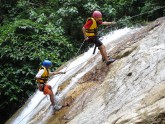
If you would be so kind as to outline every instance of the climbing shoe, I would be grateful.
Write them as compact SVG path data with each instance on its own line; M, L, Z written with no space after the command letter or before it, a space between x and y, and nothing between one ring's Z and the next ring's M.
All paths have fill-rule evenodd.
M107 62L106 60L106 65L108 65L114 62L116 60L112 58L110 58Z
M102 56L102 61L105 62L105 60ZM110 59L112 57L108 56L106 56Z

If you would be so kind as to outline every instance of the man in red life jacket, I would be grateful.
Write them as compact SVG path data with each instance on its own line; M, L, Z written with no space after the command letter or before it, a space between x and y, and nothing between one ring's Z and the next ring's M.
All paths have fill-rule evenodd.
M103 22L102 19L102 13L99 11L94 11L91 18L88 18L85 24L82 29L84 35L85 41L92 43L94 43L98 48L99 49L103 59L105 60L107 65L108 65L113 62L115 61L115 59L109 58L108 58L105 46L103 44L99 39L97 36L97 29L99 25L109 25L116 24L116 22Z
M48 94L50 96L50 100L52 105L54 109L56 109L55 106L54 93L53 95L52 87L49 85L47 83L49 77L54 75L61 74L65 74L65 72L50 72L49 69L52 65L52 62L48 60L44 60L42 63L42 66L39 70L36 76L36 81L38 85L38 89L46 95Z

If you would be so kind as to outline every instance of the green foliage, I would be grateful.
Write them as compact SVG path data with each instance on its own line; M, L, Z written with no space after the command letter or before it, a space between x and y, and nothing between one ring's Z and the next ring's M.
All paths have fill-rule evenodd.
M1 24L0 33L0 68L1 66L0 74L1 78L0 83L0 89L1 93L0 98L1 102L0 107L1 113L6 113L0 116L0 120L7 118L11 114L26 101L29 96L33 93L36 87L35 81L34 77L37 72L38 67L43 59L50 59L53 63L54 70L63 63L73 57L83 40L83 37L81 29L87 18L91 16L94 10L100 10L103 15L103 20L108 21L117 21L117 26L120 27L131 26L137 24L144 24L144 22L155 20L156 18L161 17L165 15L165 9L160 7L165 6L164 0L47 0L49 1L41 0L0 0L0 26ZM82 49L86 49L85 44ZM8 113L4 112L8 111Z
M1 37L0 40L0 67L1 65L0 76L2 77L0 81L1 86L0 89L2 93L0 97L1 101L2 101L0 105L2 111L3 111L12 105L13 106L9 113L13 111L23 104L29 96L33 93L36 88L35 78L35 74L37 73L40 63L45 59L50 59L53 63L53 67L55 67L51 69L55 69L58 67L64 62L68 60L73 56L76 49L72 47L74 46L69 42L69 38L62 35L64 31L61 27L57 27L52 23L50 22L46 24L39 24L45 19L41 19L40 23L36 18L36 22L30 21L32 20L23 19L21 20L17 20L1 27L0 32Z

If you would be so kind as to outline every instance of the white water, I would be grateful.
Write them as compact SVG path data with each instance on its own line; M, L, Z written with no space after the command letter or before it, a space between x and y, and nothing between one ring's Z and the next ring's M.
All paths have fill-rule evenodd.
M95 55L91 54L93 53L93 47L91 48L81 56L76 59L68 64L68 65L61 70L59 71L66 71L67 73L63 75L54 76L54 78L47 83L52 86L54 94L56 93L59 85L63 83L70 78L71 78L71 80L70 84L55 97L58 102L59 105L61 102L65 97L68 92L69 91L73 88L77 81L87 72L95 66L100 59L101 57L101 55L93 60L95 61L90 64L86 65L88 61L89 60L94 59L98 52L98 50L97 49ZM51 112L50 106L50 102L48 98L41 92L37 90L35 94L30 98L29 99L27 104L23 106L23 108L16 116L15 114L16 117L11 120L11 124L23 124L32 123L33 120L31 119L34 118L37 114L37 116L43 114L43 116L39 118L43 120L42 121L46 120L47 117L50 116ZM105 46L106 46L106 44L111 42L112 43L111 45L111 48L115 47L118 43L116 43L112 42L113 41L128 33L132 33L132 29L126 28L123 29L117 30L102 37L101 39ZM50 112L46 112L45 114L45 110L47 110ZM81 72L77 74L78 71L80 71Z

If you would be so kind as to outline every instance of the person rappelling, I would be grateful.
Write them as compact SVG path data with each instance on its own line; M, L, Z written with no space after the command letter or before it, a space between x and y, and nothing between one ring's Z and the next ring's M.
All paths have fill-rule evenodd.
M98 47L99 50L102 56L103 60L105 60L106 64L107 65L108 65L116 60L112 58L109 58L107 55L106 49L102 42L99 39L97 35L97 30L99 25L112 25L117 23L115 22L108 22L104 21L103 23L102 18L102 13L99 11L94 11L92 15L92 17L88 18L86 22L82 28L82 31L84 35L84 39L85 37L84 41L86 41L90 43L94 43L96 47Z
M55 72L50 72L49 69L52 65L52 62L48 60L44 60L42 63L42 67L41 67L35 77L36 77L36 81L38 86L38 89L42 92L43 92L44 95L47 95L47 93L50 97L51 104L53 107L53 109L57 109L55 107L55 103L54 94L52 90L52 87L51 86L47 84L48 78L54 75L61 74L65 74L65 72L59 72L53 71Z

